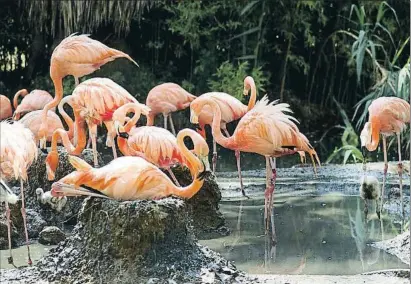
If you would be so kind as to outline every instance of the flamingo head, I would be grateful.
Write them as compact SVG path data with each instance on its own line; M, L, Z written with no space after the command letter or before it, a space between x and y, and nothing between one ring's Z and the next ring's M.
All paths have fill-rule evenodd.
M244 88L243 95L246 96L248 95L251 88L251 86L255 84L254 81L254 80L251 76L247 76L244 80Z
M367 145L371 144L371 124L368 122L366 122L362 131L361 132L360 136L361 144L362 147L367 147Z

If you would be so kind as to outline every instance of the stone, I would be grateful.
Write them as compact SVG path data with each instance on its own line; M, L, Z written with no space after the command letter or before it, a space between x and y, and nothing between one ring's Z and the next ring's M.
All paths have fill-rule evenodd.
M42 218L40 214L35 211L31 209L27 209L26 211L27 217L27 226L29 238L36 238L38 237L40 233L47 224L47 222Z
M39 237L39 243L43 244L44 245L56 245L62 241L66 238L65 234L57 227L53 226L49 226L47 227L46 227L40 232Z
M201 245L197 241L192 226L191 211L183 200L172 197L156 201L148 200L128 202L120 202L112 200L93 198L88 197L85 201L79 215L79 221L70 236L39 261L37 265L41 279L59 283L194 283L201 282L203 271L209 271L214 275L215 283L225 283L234 282L244 276L239 272L232 263L224 259L220 255ZM225 272L230 271L230 276Z
M231 232L226 225L225 220L222 214L219 210L219 203L221 200L221 193L218 185L215 180L215 176L211 172L206 174L204 184L200 191L190 199L186 201L188 207L193 220L194 229L196 236L202 239L209 239L218 237L222 235L227 235ZM192 183L192 178L188 169L178 166L171 169L182 187Z
M48 225L59 225L63 223L70 225L75 225L77 222L77 215L82 205L84 198L68 198L67 204L64 207L60 212L56 211L48 204L42 204L37 198L36 188L42 188L45 192L50 190L52 183L60 179L75 170L68 161L68 154L64 148L60 147L58 148L59 156L59 164L54 181L50 181L47 179L45 159L48 155L39 150L39 155L37 161L30 167L28 172L29 180L29 186L25 186L26 208L30 208L39 213L42 218L46 221ZM93 153L91 149L85 149L80 157L90 164L93 164ZM102 165L102 161L99 155L99 165Z

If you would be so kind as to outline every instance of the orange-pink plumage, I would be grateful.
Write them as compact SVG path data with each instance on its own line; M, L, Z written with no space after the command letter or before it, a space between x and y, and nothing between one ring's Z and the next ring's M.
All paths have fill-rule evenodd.
M42 110L46 104L52 101L53 97L47 92L43 90L34 90L29 93L26 89L23 89L18 91L15 95L13 100L13 104L15 109L13 116L13 120L19 120L23 114L30 112L38 110ZM18 101L19 97L23 97L22 101L21 101L19 105ZM55 107L50 110L55 111Z

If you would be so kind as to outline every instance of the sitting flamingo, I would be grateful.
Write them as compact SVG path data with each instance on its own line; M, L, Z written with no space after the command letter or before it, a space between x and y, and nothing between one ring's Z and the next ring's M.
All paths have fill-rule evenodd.
M190 171L193 175L193 182L189 185L185 187L177 187L159 168L140 157L121 157L114 160L107 165L101 168L93 168L83 160L71 155L69 159L76 170L52 185L51 193L54 197L87 195L122 200L157 199L169 196L174 195L184 198L191 198L200 190L204 182L205 168L204 163L199 160L184 144L184 138L198 135L195 131L188 129L182 129L177 136L177 143L185 158L187 159ZM99 192L96 193L86 188L90 188Z
M145 116L151 111L148 107L142 104L134 103L129 103L119 108L114 112L113 117L114 124L116 129L119 134L117 138L117 142L120 150L124 155L131 156L138 156L143 158L161 168L166 169L176 184L179 186L178 180L176 178L170 168L172 165L179 164L188 166L186 161L178 146L176 137L170 132L163 128L151 126L134 127L142 112ZM197 155L207 166L209 149L205 140L199 134L191 136L196 146L194 151ZM123 128L127 113L131 111L135 112L133 117Z

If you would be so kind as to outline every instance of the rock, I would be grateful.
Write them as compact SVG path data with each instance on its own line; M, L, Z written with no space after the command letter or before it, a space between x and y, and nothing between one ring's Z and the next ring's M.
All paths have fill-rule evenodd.
M391 189L388 194L388 199L395 198L400 198L400 189L398 187L395 187L391 188Z
M6 218L5 214L2 212L5 212L5 208L3 208L2 207L0 218L0 249L8 249L8 230ZM18 239L18 234L16 228L12 225L11 231L11 235L12 247L16 247ZM0 206L4 207L4 205Z
M67 204L64 207L61 212L59 212L51 208L50 204L42 204L37 198L36 189L41 188L45 191L49 191L53 182L57 181L73 171L74 169L68 161L68 155L64 148L59 147L59 165L56 173L56 177L54 181L48 181L46 171L45 160L48 155L40 151L37 161L31 166L28 172L29 180L29 186L26 185L25 198L26 196L26 208L30 208L39 213L42 218L46 221L48 225L59 225L63 223L71 225L75 225L77 221L77 215L82 205L83 199L81 198L68 198ZM85 149L80 157L91 164L93 163L93 154L91 149ZM102 161L99 156L99 164L102 165Z
M410 263L410 235L408 230L403 233L391 239L373 243L370 246L378 248L398 257L401 261L409 265Z
M206 175L204 184L200 191L194 196L186 202L192 215L194 229L196 236L202 239L209 239L229 234L229 228L225 225L225 220L222 214L219 210L219 203L221 199L221 192L215 180L215 176L211 173ZM177 166L172 169L181 186L186 186L192 182L192 178L188 169Z
M42 230L47 225L46 221L42 218L40 214L31 209L27 209L26 211L27 217L27 223L29 238L37 238Z
M43 244L44 245L56 245L62 241L66 238L65 234L57 227L53 226L49 226L47 227L46 227L40 232L39 237L39 243Z
M202 271L208 271L214 273L215 283L231 283L244 276L233 265L216 253L201 245L196 240L192 226L191 214L183 200L171 197L156 201L144 201L122 202L92 198L87 198L80 212L79 221L74 230L73 234L55 248L51 249L48 255L42 258L37 265L42 279L59 283L188 283L201 283ZM230 275L225 272L229 271Z

